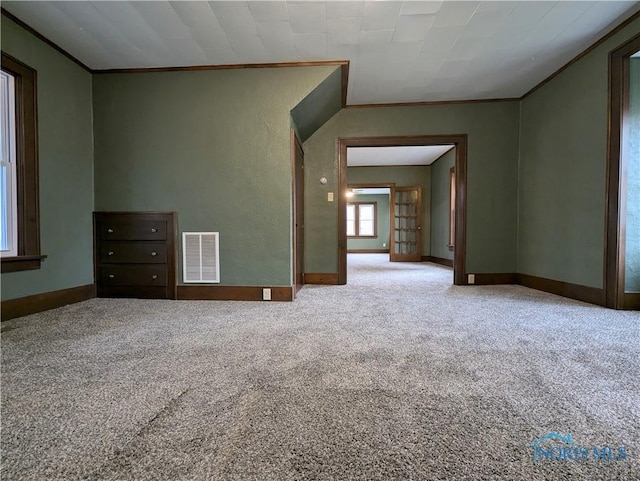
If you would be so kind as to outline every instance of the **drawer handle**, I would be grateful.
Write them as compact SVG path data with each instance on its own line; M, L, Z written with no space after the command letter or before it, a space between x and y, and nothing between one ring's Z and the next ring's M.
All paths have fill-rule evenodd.
M115 231L111 228L108 228L107 231L108 233L112 233Z
M108 256L111 256L115 253L113 251L109 251L108 254Z
M152 275L152 279L154 279L154 280L158 278L158 276L156 275Z
M152 233L156 233L157 231L157 229L156 228L152 228L151 231Z
M151 256L157 256L157 254L154 250L152 253L151 251Z
M115 275L113 274L109 274L109 278L113 279L114 277L115 279Z

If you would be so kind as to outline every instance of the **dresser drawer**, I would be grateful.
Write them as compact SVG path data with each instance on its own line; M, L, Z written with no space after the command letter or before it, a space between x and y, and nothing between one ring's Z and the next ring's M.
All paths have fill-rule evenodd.
M154 265L143 264L137 265L115 265L104 264L99 267L99 282L105 286L167 286L167 270L166 265L162 264Z
M94 213L94 256L96 291L99 297L175 298L177 294L176 273L176 247L177 217L175 212L103 211Z
M146 221L134 220L130 221L119 218L112 221L104 218L98 225L98 232L102 241L115 240L165 240L167 237L167 229L165 221L161 221L145 220Z
M163 264L167 262L167 249L165 243L140 241L136 242L117 241L101 242L98 260L101 263L122 263Z

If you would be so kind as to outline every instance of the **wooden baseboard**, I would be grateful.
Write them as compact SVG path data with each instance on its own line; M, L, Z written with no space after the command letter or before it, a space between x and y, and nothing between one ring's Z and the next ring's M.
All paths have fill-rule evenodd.
M605 305L604 290L540 277L525 274L507 273L475 273L475 285L487 285L514 284L573 299L598 305Z
M385 253L387 254L391 251L388 249L349 249L348 248L347 253L357 253L355 254L361 253L365 254L378 253Z
M625 293L625 301L622 309L631 310L640 310L640 293Z
M304 284L332 285L338 285L338 273L304 273Z
M263 301L263 289L267 288L271 289L271 301L293 301L293 291L294 287L286 286L211 286L179 285L177 289L177 298L180 300L221 300L244 301Z
M515 273L476 273L474 285L490 285L513 284L518 284L518 275Z
M1 302L1 317L3 321L48 310L83 301L96 297L96 289L95 284L90 284L71 288L44 293L15 299L7 300Z
M432 256L422 256L421 260L424 262L430 262L449 267L453 267L453 260Z
M603 306L605 305L605 294L604 289L591 287L554 280L525 274L517 274L518 284L527 287L565 297L585 302Z

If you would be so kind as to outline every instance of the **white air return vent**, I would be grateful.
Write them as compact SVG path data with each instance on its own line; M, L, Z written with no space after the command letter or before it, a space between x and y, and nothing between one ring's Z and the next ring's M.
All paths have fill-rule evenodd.
M184 283L219 283L219 232L183 232L183 279Z

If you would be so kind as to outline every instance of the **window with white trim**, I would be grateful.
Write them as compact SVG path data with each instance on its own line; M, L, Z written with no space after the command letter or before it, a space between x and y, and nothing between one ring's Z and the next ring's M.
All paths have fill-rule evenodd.
M0 249L2 257L11 257L17 255L17 187L16 148L15 109L15 78L5 71L0 71L0 91L1 133L0 140L1 144L0 175Z

